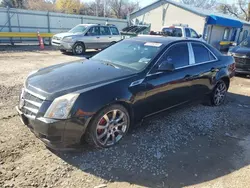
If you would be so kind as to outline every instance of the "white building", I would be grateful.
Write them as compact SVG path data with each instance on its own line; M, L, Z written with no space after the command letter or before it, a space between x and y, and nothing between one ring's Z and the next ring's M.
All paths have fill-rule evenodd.
M212 45L218 49L220 41L229 41L240 42L249 35L250 29L250 23L230 16L219 13L214 12L211 10L206 10L182 4L169 0L159 0L135 12L130 15L130 19L133 24L151 24L151 31L160 31L163 26L169 26L175 24L188 24L192 28L202 35L205 40Z

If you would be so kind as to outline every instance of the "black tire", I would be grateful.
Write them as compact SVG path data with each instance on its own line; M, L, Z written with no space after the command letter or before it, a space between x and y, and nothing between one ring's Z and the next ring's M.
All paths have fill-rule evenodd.
M85 141L90 145L97 148L105 148L110 147L118 143L126 134L129 128L130 124L130 117L128 111L122 105L116 104L107 107L103 109L95 115L88 126L88 127L84 136ZM126 128L123 133L120 139L120 136L118 140L114 143L112 141L113 135L110 135L109 138L113 144L108 144L109 142L107 140L107 144L103 144L99 139L98 141L98 133L99 129L98 128L96 128L100 126L100 122L103 121L105 115L112 113L113 116L113 110L117 110L118 111L117 113L115 117L117 117L119 114L118 112L122 112L124 113L124 119L126 119L127 123L124 124L126 124ZM104 133L107 128L107 131L111 131L108 129L113 129L111 126L113 125L109 125L104 131ZM108 139L109 132L106 132L107 136L102 138L104 138L104 140ZM106 127L108 123L106 121L106 124L104 126ZM119 133L115 139L120 135ZM103 133L100 134L103 135Z
M66 50L60 49L60 52L65 53L66 53Z
M110 43L109 47L117 43L114 41Z
M72 48L72 51L74 55L81 55L85 54L85 45L83 43L79 42L77 42L77 44L76 42Z
M225 81L223 80L219 80L217 83L210 96L210 105L213 106L219 106L223 104L225 100L228 88L228 87ZM220 97L217 96L220 95Z

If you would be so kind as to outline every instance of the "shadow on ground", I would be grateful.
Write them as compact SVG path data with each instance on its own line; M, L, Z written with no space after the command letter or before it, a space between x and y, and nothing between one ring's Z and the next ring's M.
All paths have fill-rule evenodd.
M250 123L247 117L250 115L250 97L229 93L226 104L220 107L210 107L199 105L191 105L174 111L169 113L164 113L145 121L142 125L134 127L126 137L116 146L106 149L85 149L81 152L69 153L57 153L57 155L68 163L75 166L83 171L102 178L110 182L117 181L149 187L181 187L200 183L224 176L245 166L249 165L249 161L242 160L242 148L237 143L250 133Z

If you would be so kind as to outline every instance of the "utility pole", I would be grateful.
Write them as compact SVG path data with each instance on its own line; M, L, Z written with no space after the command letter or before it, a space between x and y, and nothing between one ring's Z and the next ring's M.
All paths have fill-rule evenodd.
M106 0L103 0L103 4L104 8L103 6L104 12L104 17L106 17Z
M248 15L247 21L250 21L250 1L248 4L248 14L247 17Z
M96 1L95 5L96 3L96 8L95 6L96 10L96 15L98 18L98 1Z

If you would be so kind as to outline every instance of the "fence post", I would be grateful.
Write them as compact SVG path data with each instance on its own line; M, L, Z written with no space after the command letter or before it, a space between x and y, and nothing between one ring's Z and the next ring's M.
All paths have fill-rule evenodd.
M7 14L8 22L9 32L12 32L11 23L10 10L9 6L8 8L7 6ZM11 45L15 45L14 44L12 37L10 37L10 41Z
M50 19L49 12L48 10L47 17L48 29L48 33L50 33L51 32L50 27ZM51 45L51 38L49 38L49 45Z

